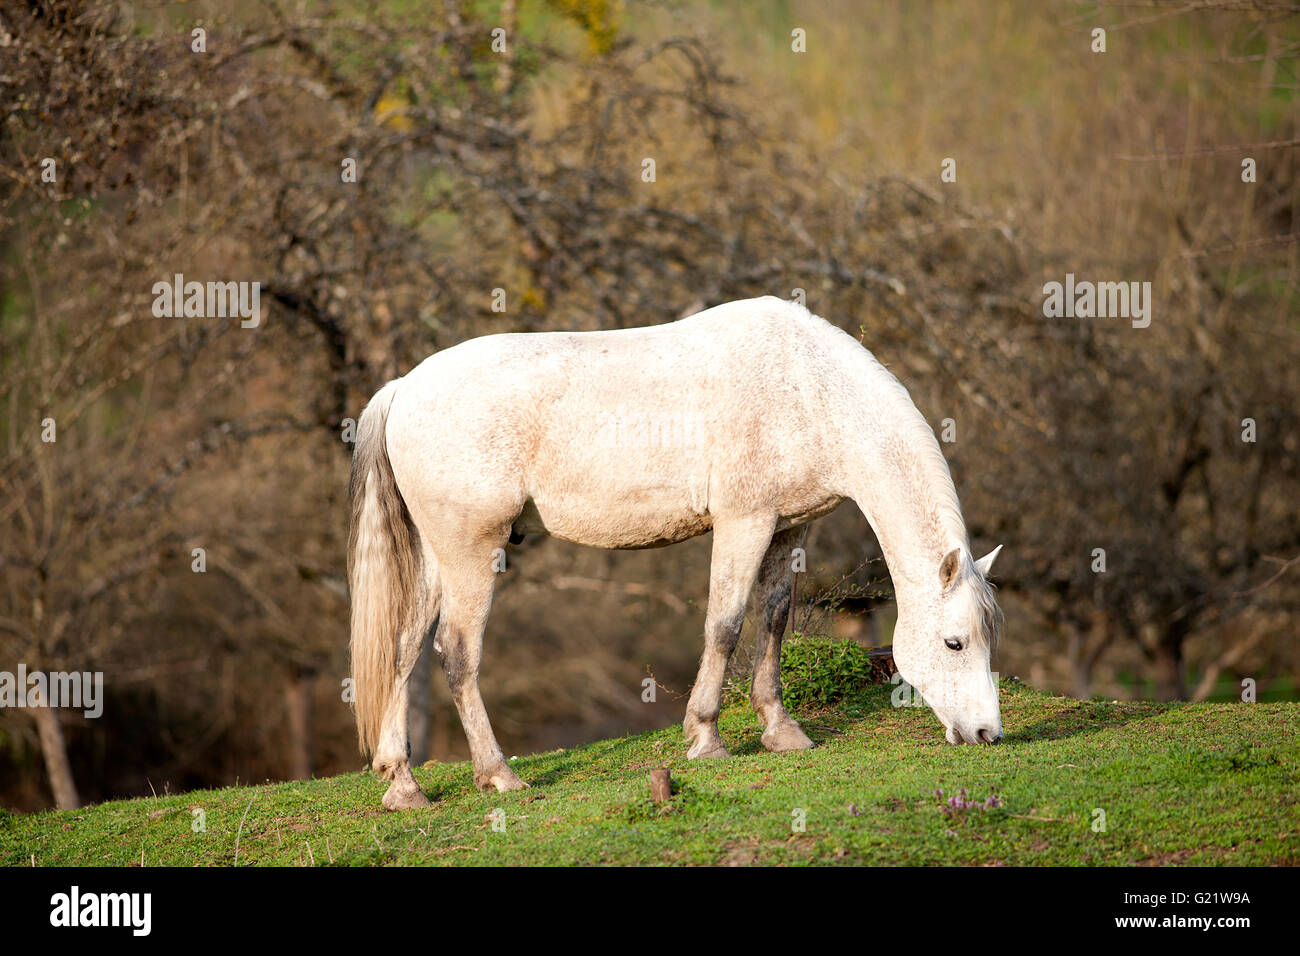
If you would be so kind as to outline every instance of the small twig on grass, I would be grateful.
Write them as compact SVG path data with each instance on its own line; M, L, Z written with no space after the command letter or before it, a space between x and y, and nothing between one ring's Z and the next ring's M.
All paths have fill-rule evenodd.
M248 804L241 819L237 833L235 848L234 867L238 866L240 839L242 835L242 829L251 806L257 796L256 791Z

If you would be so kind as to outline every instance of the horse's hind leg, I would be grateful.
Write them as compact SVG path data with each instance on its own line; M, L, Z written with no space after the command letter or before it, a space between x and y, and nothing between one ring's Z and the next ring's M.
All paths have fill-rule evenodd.
M761 740L767 751L778 752L811 748L813 744L783 708L780 672L780 657L782 640L790 615L793 582L792 551L802 545L807 529L807 525L780 532L774 536L763 559L755 592L755 605L758 624L751 692L751 702L765 729Z
M526 786L508 765L493 732L479 691L478 678L484 633L492 602L495 574L492 550L498 543L489 541L485 546L443 555L442 573L443 605L434 645L438 654L470 748L476 785L481 791L493 786L499 791L517 790ZM499 544L504 544L504 533Z
M684 728L687 738L693 742L687 754L690 759L728 756L717 729L722 684L728 662L740 635L746 606L774 528L775 518L770 516L752 516L716 522L714 529L709 599L706 620L706 644L697 678L688 702Z
M437 561L427 547L423 549L422 575L424 586L419 625L410 633L401 635L398 641L395 688L383 721L379 742L372 765L390 785L382 800L383 805L390 810L412 809L430 805L429 801L415 780L409 763L408 712L408 686L411 673L422 652L424 644L439 615L440 595Z

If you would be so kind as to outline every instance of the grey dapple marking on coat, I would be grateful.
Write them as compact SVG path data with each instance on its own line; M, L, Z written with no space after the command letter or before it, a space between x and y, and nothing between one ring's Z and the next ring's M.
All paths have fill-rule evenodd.
M897 380L856 340L800 307L773 297L729 303L663 326L613 331L492 335L441 351L375 394L361 417L353 463L349 571L353 605L351 645L360 743L390 786L383 803L392 809L427 804L410 771L406 730L406 680L430 628L470 745L476 785L506 790L522 787L494 736L477 687L483 636L494 593L493 552L521 534L543 533L586 545L622 549L660 546L714 532L704 651L684 723L691 758L727 755L716 725L723 676L753 592L759 629L752 697L769 751L803 749L812 744L781 705L779 653L790 609L791 557L809 522L852 498L878 535L899 605L893 651L900 671L935 710L951 743L995 742L1002 737L997 691L988 666L1001 618L985 577L997 552L974 562L952 480L934 434Z

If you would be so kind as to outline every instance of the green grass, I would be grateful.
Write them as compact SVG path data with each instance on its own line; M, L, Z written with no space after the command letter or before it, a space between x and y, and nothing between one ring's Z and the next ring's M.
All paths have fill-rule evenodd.
M510 794L479 794L466 763L433 764L415 772L435 806L395 815L378 806L385 784L368 774L112 802L80 810L19 816L0 811L0 863L7 865L233 865L268 865L729 864L1300 864L1300 787L1297 782L1297 703L1180 705L1084 701L1046 696L1013 681L1002 682L1005 743L998 747L948 747L935 716L926 708L890 706L890 686L860 686L829 707L799 715L816 749L773 756L762 750L756 720L741 702L726 708L720 722L732 759L688 763L679 727L520 758L512 764L532 789ZM656 806L648 800L648 770L669 766L677 788L670 802ZM982 802L996 793L1001 805L950 816L936 790ZM195 833L193 811L202 809L207 829ZM1106 831L1093 832L1097 809L1105 811ZM490 816L500 807L505 830L494 830ZM794 831L795 810L803 811L804 832Z

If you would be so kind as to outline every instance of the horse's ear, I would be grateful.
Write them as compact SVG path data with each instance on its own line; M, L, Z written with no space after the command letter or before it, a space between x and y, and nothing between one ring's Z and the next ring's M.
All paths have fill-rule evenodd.
M959 549L954 549L944 557L939 570L939 574L942 590L946 592L956 580L961 564L961 553Z
M991 569L998 555L1002 549L1002 544L994 549L976 562L975 566L983 576L987 576Z

